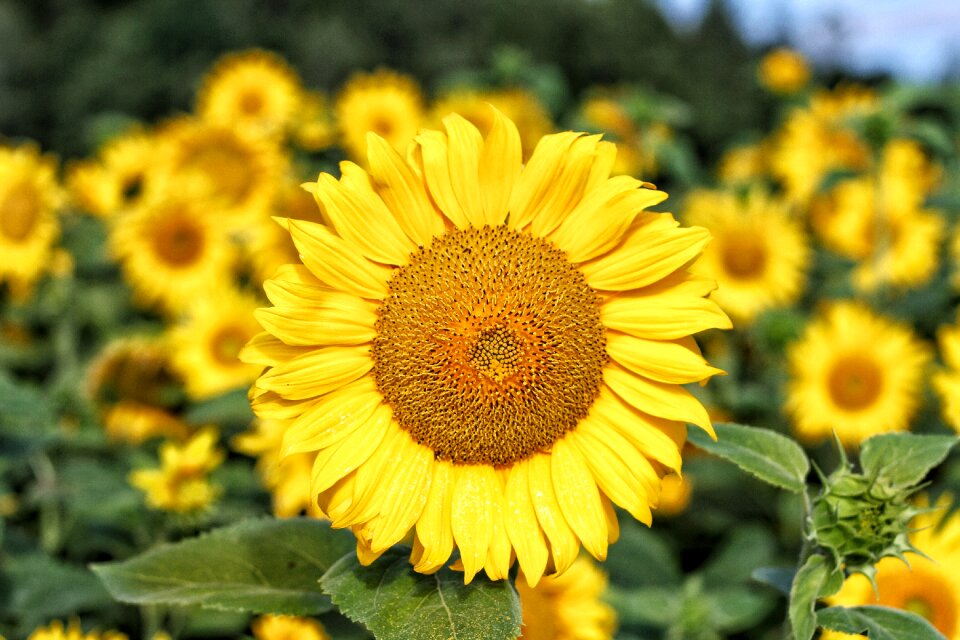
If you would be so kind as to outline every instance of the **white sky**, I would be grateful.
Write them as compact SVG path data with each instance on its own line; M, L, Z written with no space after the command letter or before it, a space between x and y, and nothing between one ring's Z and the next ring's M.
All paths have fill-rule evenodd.
M747 41L758 46L781 40L784 35L787 41L815 61L841 60L843 65L856 72L889 71L904 79L919 81L937 80L951 72L954 78L960 74L960 0L725 0ZM697 23L710 0L658 0L665 12L680 29Z

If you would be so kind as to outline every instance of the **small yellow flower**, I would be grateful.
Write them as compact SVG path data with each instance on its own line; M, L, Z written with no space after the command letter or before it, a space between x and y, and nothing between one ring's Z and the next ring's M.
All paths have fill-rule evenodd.
M198 511L209 506L220 493L220 489L210 484L207 478L208 474L220 465L224 458L224 452L216 446L219 436L215 427L210 426L202 429L185 443L165 442L160 449L161 467L157 469L142 469L130 473L130 483L145 492L147 505L155 509L182 513Z
M66 627L58 620L52 622L44 627L37 628L28 636L28 640L128 640L128 635L112 630L101 632L93 631L83 632L78 619L72 618Z
M309 618L279 615L262 615L252 622L251 629L256 640L331 640L320 622Z
M152 133L136 128L113 139L101 148L96 159L85 160L69 166L67 174L67 185L74 201L85 211L101 218L108 219L128 211L137 206L151 188L151 177L154 173L158 148L157 140Z
M810 80L810 69L805 58L797 51L785 48L778 48L766 55L760 63L759 72L761 83L770 91L781 94L793 94L804 88Z

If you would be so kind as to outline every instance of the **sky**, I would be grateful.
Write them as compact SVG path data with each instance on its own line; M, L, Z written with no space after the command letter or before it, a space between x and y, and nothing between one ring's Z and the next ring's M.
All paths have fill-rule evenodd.
M960 1L954 0L724 0L747 41L758 46L785 41L801 51L816 63L827 65L836 63L857 73L889 72L904 80L918 82L938 81L950 73L956 79L960 74ZM657 0L677 29L696 26L710 0Z

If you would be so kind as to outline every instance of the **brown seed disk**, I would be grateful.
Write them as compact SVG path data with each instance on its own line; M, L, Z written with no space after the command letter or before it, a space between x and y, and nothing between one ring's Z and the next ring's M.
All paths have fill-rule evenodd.
M500 226L452 230L415 252L407 265L396 270L389 283L390 291L380 307L372 351L375 381L401 427L440 457L457 463L507 465L546 449L586 415L597 394L607 358L598 296L562 252L547 241Z

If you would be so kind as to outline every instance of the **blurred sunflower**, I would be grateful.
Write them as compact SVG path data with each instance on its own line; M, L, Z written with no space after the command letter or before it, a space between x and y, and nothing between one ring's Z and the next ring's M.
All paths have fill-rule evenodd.
M810 79L810 69L804 56L795 50L784 48L777 48L766 55L761 61L758 70L761 84L770 91L781 94L793 94L803 89L808 83Z
M134 297L142 303L172 312L184 309L197 297L222 287L225 282L233 282L236 251L216 218L210 215L205 201L188 193L177 193L144 204L134 212L115 221L110 233L109 244L112 254L119 259L126 279L133 289Z
M251 630L256 640L330 640L330 637L320 622L310 618L281 615L261 615L251 623Z
M683 219L687 224L706 227L715 238L692 267L694 271L717 281L718 289L710 295L737 323L750 323L764 310L786 306L796 301L804 289L810 254L809 242L801 224L791 216L788 204L754 188L741 198L730 192L707 190L696 190L687 197Z
M255 49L230 53L220 58L208 72L197 95L197 113L201 119L216 124L248 130L258 134L277 136L284 134L293 123L300 109L303 90L298 75L280 56L268 51Z
M186 309L180 322L169 330L169 340L171 351L171 365L184 381L188 394L194 399L203 399L247 385L255 379L260 372L260 368L242 362L237 358L241 348L261 330L253 314L260 302L253 296L227 287L215 288L207 295L195 299Z
M617 625L616 614L612 607L601 600L607 585L606 577L590 559L581 555L562 576L544 577L535 587L531 587L518 577L515 584L520 598L523 621L521 636L522 640L597 640L612 639Z
M527 161L540 139L553 131L553 125L549 113L533 93L520 88L485 90L461 89L450 92L433 103L430 120L432 126L439 128L444 117L451 113L457 113L472 123L486 137L495 122L490 104L515 123L520 137L523 159Z
M906 430L919 401L925 367L931 356L928 347L914 336L908 327L874 314L864 306L850 302L836 302L809 323L800 339L789 347L787 356L790 372L786 410L792 416L797 437L810 443L829 437L834 430L845 447L855 447L867 437L880 433Z
M744 185L758 180L765 176L767 169L767 158L768 152L766 144L759 143L734 147L725 152L718 163L717 172L718 179L723 183L731 185Z
M160 449L161 467L134 470L129 477L130 484L144 492L148 506L155 509L180 513L187 513L206 509L220 495L220 488L210 483L207 475L219 466L224 458L224 451L216 446L219 436L216 427L208 426L200 430L183 444L169 441L163 443Z
M910 554L909 563L894 557L882 558L876 566L875 588L864 575L858 573L847 578L839 592L827 600L831 606L879 605L909 611L925 618L949 640L960 640L960 512L950 510L952 500L949 495L942 495L935 510L919 514L911 523L910 542L920 554ZM824 640L836 640L863 637L829 631L825 631L820 637ZM926 503L921 501L920 506L925 507Z
M356 73L344 86L335 100L334 108L341 137L341 143L350 158L360 160L367 157L367 133L372 131L386 140L394 149L404 153L407 147L413 140L424 120L423 99L418 85L411 77L385 69L380 69L370 73Z
M64 195L56 177L56 162L52 157L42 156L36 146L27 144L19 147L0 147L0 256L0 284L7 282L15 296L23 296L30 292L34 283L48 268L54 243L60 230L57 214L64 201Z
M940 399L944 418L953 429L960 433L960 322L953 325L940 327L937 333L937 339L941 357L946 367L935 372L932 378L932 384Z
M324 93L317 91L306 91L302 97L301 106L292 125L292 138L297 145L308 151L320 151L334 144L336 140L336 128L331 108Z
M151 173L154 169L158 152L157 141L152 133L137 128L112 139L100 149L97 158L78 162L68 168L67 183L74 201L85 211L105 219L127 212L138 205L150 188Z
M506 578L515 555L531 586L547 572L564 572L577 556L581 545L600 559L618 532L612 501L649 524L663 475L680 467L686 421L713 433L705 408L681 386L720 373L704 361L689 334L713 327L730 327L728 318L706 296L716 285L686 271L710 238L703 228L680 228L671 215L642 211L667 197L634 178L608 176L616 148L598 137L567 132L545 137L524 166L516 126L499 113L485 141L468 121L454 114L444 119L446 132L423 130L408 161L375 133L368 137L370 175L353 163L342 163L340 181L324 173L311 185L328 225L291 220L286 223L306 266L291 265L266 284L272 307L257 313L266 330L246 347L241 358L268 367L250 392L255 412L263 419L292 420L283 440L286 453L317 452L311 489L335 527L353 527L361 561L367 563L414 531L412 561L418 571L430 573L443 566L458 547L467 583L482 569L493 579Z
M257 458L256 471L264 485L271 494L273 502L273 514L279 517L289 517L297 515L305 511L311 515L320 516L310 488L313 463L315 456L311 453L298 453L285 456L282 450L283 437L288 425L284 420L256 420L249 431L240 434L233 439L232 446L237 451Z
M95 631L83 632L78 619L73 617L65 628L63 621L55 620L47 625L36 629L29 635L27 640L128 640L128 636L118 631L112 630L101 632Z
M180 193L186 184L196 193L194 197L205 201L208 217L215 217L219 226L242 237L252 223L268 215L282 177L287 171L288 160L277 144L240 128L183 117L170 122L157 133L163 145L156 166L157 191L163 194Z

